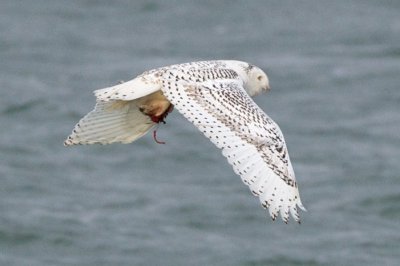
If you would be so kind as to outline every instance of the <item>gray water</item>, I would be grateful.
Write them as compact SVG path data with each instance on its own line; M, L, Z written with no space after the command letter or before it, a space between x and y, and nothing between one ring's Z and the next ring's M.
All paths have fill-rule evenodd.
M400 1L112 1L2 1L0 8L0 265L323 265L400 265L400 89ZM158 136L168 144L158 146L149 134L133 144L125 145L63 147L62 143L80 117L92 109L95 101L92 91L134 77L145 70L169 64L205 59L238 59L251 62L263 68L270 76L272 91L256 98L256 102L282 127L300 187L301 198L309 211L301 213L302 225L272 221L216 148L176 111L168 117L167 124L159 129Z

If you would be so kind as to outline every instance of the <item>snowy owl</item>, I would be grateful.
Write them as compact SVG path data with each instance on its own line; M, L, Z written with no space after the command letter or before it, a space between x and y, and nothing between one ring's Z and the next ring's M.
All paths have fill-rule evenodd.
M130 143L144 135L152 128L166 119L167 114L176 109L220 149L236 173L249 188L252 194L259 197L262 206L267 210L274 221L280 212L283 222L288 223L290 213L296 222L300 222L298 207L305 211L300 199L297 183L283 135L279 127L250 97L269 90L269 81L267 76L260 68L245 62L229 60L195 62L173 65L147 71L130 81L95 91L96 101L95 109L82 118L73 130L72 134L65 140L64 145L86 144ZM154 132L154 140L159 142Z

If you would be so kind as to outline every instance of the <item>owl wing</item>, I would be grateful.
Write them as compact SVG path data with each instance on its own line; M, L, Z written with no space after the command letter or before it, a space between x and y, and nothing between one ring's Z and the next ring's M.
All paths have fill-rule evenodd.
M138 101L133 100L131 101L112 100L108 101L98 101L94 109L82 118L75 126L72 132L64 142L65 147L80 144L109 144L118 142L123 143L129 143L139 138L147 133L155 124L150 118L139 111L138 105Z
M165 96L175 107L179 112L191 122L222 151L222 153L233 167L234 172L241 176L242 181L248 186L253 194L258 196L263 207L269 209L269 213L274 221L280 212L284 222L288 222L289 212L295 220L300 222L297 206L305 210L301 202L294 173L283 136L277 124L257 106L244 89L242 81L238 79L227 79L207 80L203 82L189 82L177 71L165 74L165 77L170 77L171 81L165 80L161 89Z
M139 108L141 98L151 94L160 90L161 79L159 77L158 70L154 70L144 73L129 81L105 88L94 91L96 98L96 105L94 109L86 115L77 123L72 132L64 142L65 147L80 144L107 144L119 142L122 143L129 143L139 138L144 135L156 124L148 116L143 114Z

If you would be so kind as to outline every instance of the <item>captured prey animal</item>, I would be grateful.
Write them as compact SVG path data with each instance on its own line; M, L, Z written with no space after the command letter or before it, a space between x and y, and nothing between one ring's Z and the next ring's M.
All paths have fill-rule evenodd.
M267 75L259 68L245 62L229 60L219 60L215 61L201 61L168 66L147 71L130 81L93 92L97 101L95 109L82 118L73 130L72 134L65 140L64 145L90 144L130 143L141 137L158 124L164 121L168 113L176 109L218 147L231 165L234 171L250 189L253 195L258 196L262 206L267 209L273 220L280 214L284 222L288 223L290 213L296 222L300 222L298 208L305 210L300 199L298 187L284 138L279 127L250 97L269 90L269 81ZM154 131L154 139L160 143L157 139Z

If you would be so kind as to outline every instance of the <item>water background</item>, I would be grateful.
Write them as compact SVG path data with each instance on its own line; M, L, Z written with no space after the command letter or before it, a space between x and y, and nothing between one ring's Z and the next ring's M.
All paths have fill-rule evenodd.
M152 1L15 1L1 0L0 5L0 265L252 265L400 265L400 1L394 1ZM80 117L92 109L95 101L92 91L134 77L145 70L176 63L208 59L238 59L251 62L266 70L271 80L272 92L256 98L256 102L279 124L284 133L300 187L301 197L309 212L301 213L303 224L272 222L217 149L177 112L169 115L167 125L160 128L158 135L167 145L157 145L149 135L130 145L62 147L62 143Z

